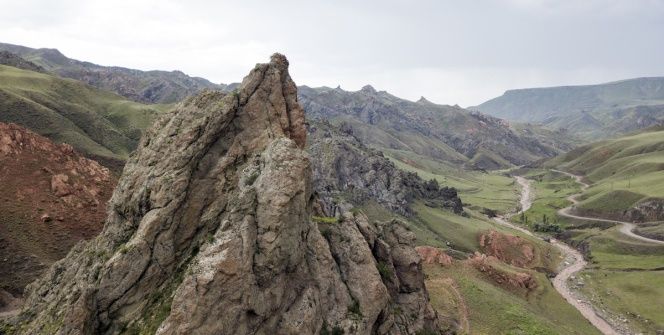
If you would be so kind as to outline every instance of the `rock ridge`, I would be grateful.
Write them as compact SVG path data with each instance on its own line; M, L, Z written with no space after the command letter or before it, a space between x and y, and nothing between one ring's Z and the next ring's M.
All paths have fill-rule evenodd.
M311 162L305 151L306 135L304 112L297 101L297 89L288 72L288 60L276 53L268 64L257 64L237 89L229 93L207 91L181 102L176 109L160 117L144 136L130 158L110 202L105 228L95 240L77 245L68 256L54 265L44 277L29 286L25 308L11 324L16 333L87 334L155 333L160 334L311 334L343 331L349 334L414 334L422 330L438 332L438 317L429 303L419 257L413 248L414 234L399 222L370 223L365 215L348 212L333 223L312 221L312 207L316 201L312 186Z

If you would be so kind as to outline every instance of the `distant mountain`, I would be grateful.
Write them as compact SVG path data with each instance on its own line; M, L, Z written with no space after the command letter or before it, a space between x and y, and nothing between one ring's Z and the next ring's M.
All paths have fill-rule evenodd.
M335 123L346 122L353 130L355 135L364 142L388 153L409 152L430 157L440 161L456 165L465 165L483 169L495 169L524 164L546 157L551 157L571 147L568 135L563 133L544 130L534 126L530 127L514 126L503 120L476 112L472 112L456 106L439 105L430 102L423 98L416 102L401 99L383 91L378 92L369 85L359 91L353 92L345 91L339 88L313 88L302 86L299 89L299 98L309 119L329 120Z
M162 110L169 107L165 105L146 105L128 100L116 94L100 90L75 80L61 78L46 74L0 65L0 122L10 122L18 124L60 143L65 142L89 156L110 164L123 161L136 146L143 131Z
M476 110L513 121L540 123L552 129L564 128L586 139L595 139L615 136L630 131L664 123L664 77L651 77L626 80L596 85L522 89L508 91L503 95L472 108Z
M68 58L56 49L35 49L17 45L0 43L0 50L16 54L48 71L63 77L79 80L98 88L114 92L131 100L146 103L172 103L199 92L204 89L220 89L224 86L215 84L203 78L191 77L180 71L143 71L118 67L103 66Z

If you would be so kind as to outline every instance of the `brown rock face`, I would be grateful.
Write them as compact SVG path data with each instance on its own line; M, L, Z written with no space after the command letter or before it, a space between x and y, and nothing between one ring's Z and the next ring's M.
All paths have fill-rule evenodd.
M496 231L492 230L479 236L479 242L481 249L485 254L492 256L510 265L521 267L527 267L532 264L535 259L535 249L532 244L526 240L518 236L500 233Z
M414 236L397 222L377 225L368 222L365 216L345 213L342 222L319 224L310 220L313 202L309 157L303 150L306 140L304 113L298 103L296 87L289 75L286 57L275 54L269 64L258 64L234 93L205 92L180 104L174 111L161 117L147 133L128 162L109 206L109 214L102 234L86 245L79 245L64 259L53 266L43 278L30 286L25 308L15 321L23 333L86 334L146 333L169 334L311 334L342 329L346 334L413 334L422 330L437 331L437 316L429 304L418 255L413 248Z

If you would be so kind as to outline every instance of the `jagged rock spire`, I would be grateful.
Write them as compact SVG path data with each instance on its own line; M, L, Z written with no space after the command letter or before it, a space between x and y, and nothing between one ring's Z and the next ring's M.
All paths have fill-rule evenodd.
M297 90L288 73L288 60L276 53L268 64L258 64L243 81L238 90L230 94L208 91L186 100L156 122L146 133L128 162L112 199L104 231L94 240L75 249L29 289L26 307L16 321L26 333L89 334L112 334L128 331L163 334L312 334L328 327L337 327L349 333L403 334L437 327L437 317L429 304L418 257L412 248L413 236L397 223L381 226L370 225L365 216L346 213L337 226L325 228L310 220L313 201L310 160L303 150L306 140L304 113L297 100ZM382 278L377 269L378 262L393 270L390 278ZM393 314L397 304L404 315ZM323 237L322 230L331 232L329 237Z

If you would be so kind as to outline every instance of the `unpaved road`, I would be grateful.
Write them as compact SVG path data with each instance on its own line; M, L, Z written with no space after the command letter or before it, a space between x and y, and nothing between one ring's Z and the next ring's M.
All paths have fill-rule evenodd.
M519 214L526 211L531 207L532 203L532 193L529 180L525 178L520 176L516 176L515 178L518 183L521 187L520 202L521 209L517 213L494 217L494 221L500 224L511 228L519 231L525 234L530 236L534 236L531 231L519 226L513 224L509 222L509 218L514 215Z
M551 171L561 173L571 177L582 186L582 192L577 194L571 195L567 199L573 203L573 205L559 210L558 214L562 216L575 219L588 221L616 223L621 225L619 231L623 234L632 238L651 243L664 245L664 241L648 238L634 233L633 230L636 226L632 223L623 221L581 216L575 215L570 213L570 210L580 202L576 199L590 186L587 183L583 182L581 176L572 174L561 170L551 169Z
M584 300L577 298L570 289L568 285L568 280L577 273L585 268L586 262L580 252L564 243L556 240L551 239L551 243L557 247L565 257L564 266L552 281L554 287L566 301L576 308L583 316L601 332L606 335L622 335L600 316L595 311L592 305ZM530 208L532 204L532 190L530 186L530 181L520 176L515 176L516 180L521 186L521 195L520 199L521 209L518 214ZM493 219L499 223L533 236L531 232L521 227L512 224L508 221L509 217L498 217Z

